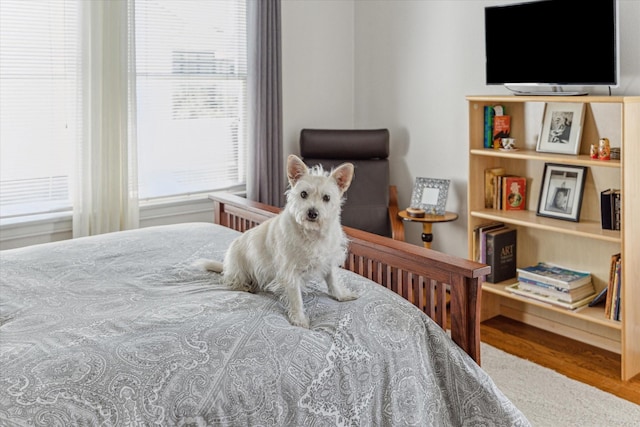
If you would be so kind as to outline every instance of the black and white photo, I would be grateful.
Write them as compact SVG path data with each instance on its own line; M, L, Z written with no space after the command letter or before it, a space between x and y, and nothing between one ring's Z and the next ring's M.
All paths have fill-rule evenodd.
M541 130L538 140L537 151L564 154L578 154L579 152L582 129L584 118L585 103L546 103Z
M582 166L573 166L558 164L546 163L544 169L537 214L543 216L572 221L579 221L582 199L587 168Z

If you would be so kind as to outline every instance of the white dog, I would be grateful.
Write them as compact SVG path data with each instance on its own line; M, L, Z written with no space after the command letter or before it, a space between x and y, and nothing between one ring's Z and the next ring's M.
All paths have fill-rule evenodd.
M336 271L346 258L347 239L340 222L340 216L344 193L350 185L354 174L354 165L345 162L328 173L319 165L310 169L296 155L289 155L287 163L287 171L290 187L286 193L287 199L286 206L280 214L245 232L230 245L223 263L208 260L202 265L209 270L223 273L223 281L233 289L253 292L259 290L269 291L279 296L287 308L290 322L294 325L309 328L309 322L303 307L302 293L308 281L315 278L324 278L331 296L340 302L357 298L356 294L339 282Z

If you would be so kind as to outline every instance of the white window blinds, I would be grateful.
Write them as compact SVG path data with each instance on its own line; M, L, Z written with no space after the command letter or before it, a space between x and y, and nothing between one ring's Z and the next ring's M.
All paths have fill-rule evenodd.
M246 0L128 0L133 3L130 33L135 64L133 76L136 102L131 114L137 145L137 161L138 195L140 200L188 195L228 188L242 188L246 181L246 100L247 96L246 25ZM88 18L80 11L84 0L0 0L0 219L72 209L74 181L82 182L76 157L83 138L83 106L83 59L81 30L100 31L81 21ZM129 165L115 164L113 168L126 169ZM105 73L106 80L113 73Z
M202 1L198 0L135 0L135 25L138 168L139 196L140 200L169 196L182 195L232 187L245 184L246 110L246 11L245 0Z
M71 209L71 182L76 142L81 136L81 100L79 82L79 8L76 0L1 0L0 5L0 217L4 218Z

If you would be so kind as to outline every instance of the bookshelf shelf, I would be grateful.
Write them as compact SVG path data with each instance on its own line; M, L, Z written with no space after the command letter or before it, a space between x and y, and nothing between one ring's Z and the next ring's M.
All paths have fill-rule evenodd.
M499 221L514 225L524 226L535 229L551 231L569 235L573 235L617 243L621 243L621 232L613 230L603 230L599 221L588 220L579 222L570 222L538 216L532 211L503 211L491 209L482 209L471 212L471 216L488 220Z
M519 301L536 306L565 315L569 313L573 317L591 322L597 323L605 327L615 330L621 330L622 326L621 322L612 320L606 318L601 307L591 307L585 306L575 310L569 311L563 308L557 307L550 304L513 294L506 290L506 286L515 283L515 281L507 281L496 284L488 283L483 283L483 291L497 295L502 297Z
M633 212L640 211L640 173L634 164L640 156L640 96L559 96L468 96L469 154L468 215L468 248L470 258L474 253L474 229L480 225L497 220L517 229L517 267L523 267L543 261L590 273L597 292L608 286L610 257L616 253L622 253L622 321L609 320L605 315L603 305L569 310L509 292L505 287L515 282L516 278L496 284L487 282L483 284L482 314L484 319L501 315L621 354L621 379L627 380L640 373L640 286L640 241L640 223L632 218ZM586 166L587 174L579 221L575 222L539 216L537 212L545 163ZM536 152L546 102L584 103L586 107L579 152L575 155ZM484 172L487 168L504 168L506 173L527 177L526 209L521 211L507 211L485 208ZM517 151L509 152L484 148L484 106L502 104L506 114L511 116L511 137L516 139ZM622 231L602 230L600 218L600 192L609 188L621 189L622 195ZM603 161L590 158L590 144L597 144L601 137L608 137L612 147L620 147L623 159Z
M469 151L472 155L483 156L500 157L513 159L542 161L546 162L595 167L620 168L621 164L620 160L612 160L604 161L591 159L589 155L581 155L573 156L545 153L540 153L533 150L519 150L512 153L491 149L473 149Z

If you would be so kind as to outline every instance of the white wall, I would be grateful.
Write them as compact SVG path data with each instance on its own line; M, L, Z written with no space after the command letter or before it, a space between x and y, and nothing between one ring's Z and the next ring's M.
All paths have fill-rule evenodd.
M468 135L466 94L509 94L504 88L484 85L484 7L491 4L501 4L520 1L444 0L355 0L283 0L283 62L285 153L298 152L297 135L302 127L389 127L391 134L391 179L398 186L401 207L408 205L415 176L452 179L447 209L461 215L458 221L434 226L434 250L467 257L466 218L466 188L468 169L467 145ZM612 90L613 95L640 95L640 0L620 0L621 54L621 86ZM407 239L419 245L421 227L415 223L407 226ZM606 94L602 88L590 93Z
M349 128L354 126L354 6L352 1L316 1L282 0L283 95L284 147L285 158L289 153L299 153L298 145L299 133L302 128L342 127Z
M432 248L466 258L467 108L465 94L508 94L504 88L484 85L483 11L486 5L521 1L514 0L282 0L283 85L284 155L298 152L298 132L305 127L388 127L392 134L391 158L392 180L398 186L401 207L408 205L415 176L449 178L452 182L447 208L461 215L458 221L434 226L435 239ZM621 86L613 90L613 95L640 95L640 0L620 0L621 59ZM0 237L0 249L71 238L71 220L67 218L33 225L4 228ZM159 209L152 207L141 212L141 225L146 226L188 221L209 221L212 217L212 205L205 200ZM407 240L420 245L420 225L408 224ZM601 89L593 94L606 94Z

